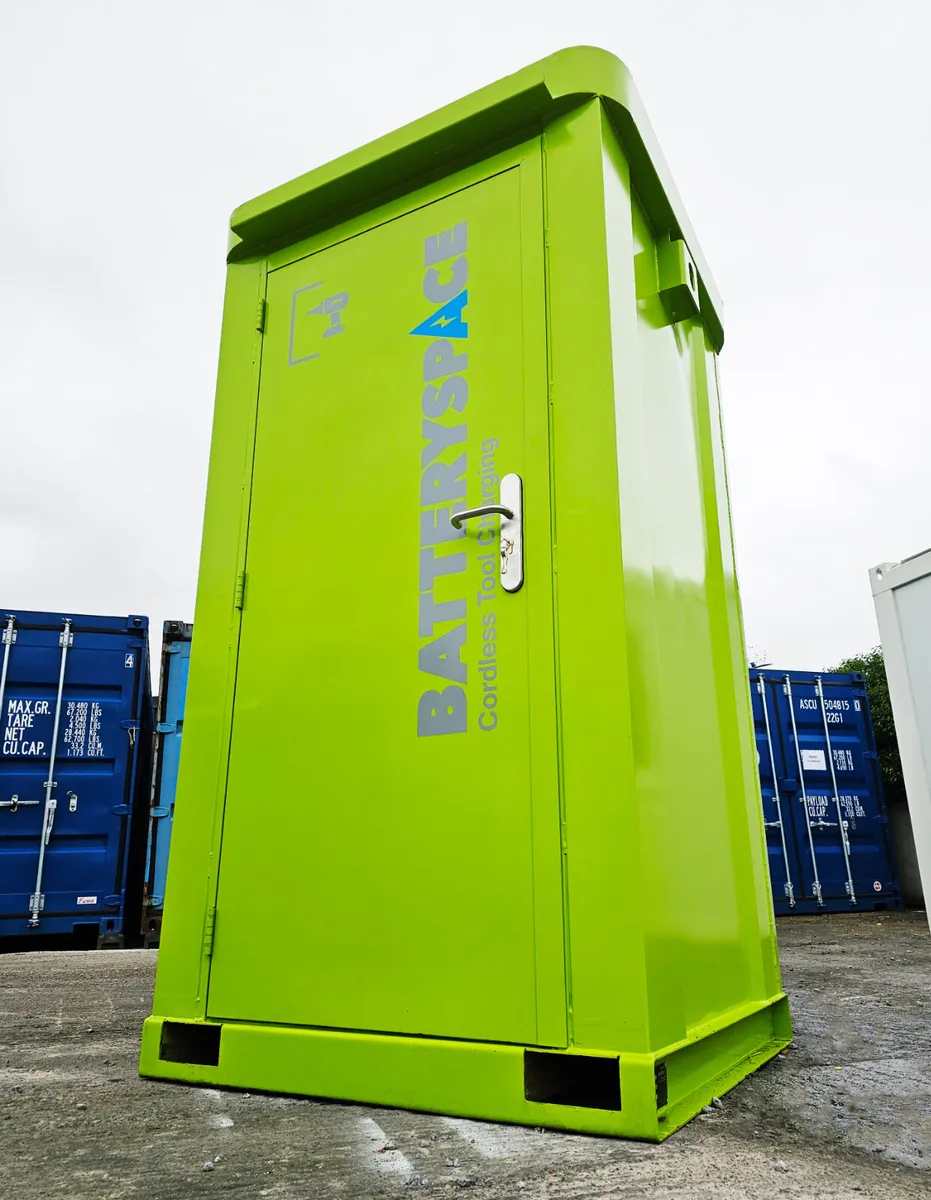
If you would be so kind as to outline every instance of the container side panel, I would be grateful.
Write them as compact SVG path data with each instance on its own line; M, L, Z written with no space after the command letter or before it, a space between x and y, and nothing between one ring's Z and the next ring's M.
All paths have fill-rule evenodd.
M898 565L885 564L870 571L870 575L902 765L911 829L924 898L931 897L931 727L931 717L926 708L931 676L931 572L931 552L926 552Z
M647 880L643 879L633 803L636 785L632 740L617 484L617 434L611 397L617 371L625 372L636 359L611 361L610 337L618 309L609 307L600 104L594 101L551 125L545 134L550 348L555 467L558 645L563 780L568 858L568 911L573 1039L578 1046L607 1047L625 1044L639 1050L647 1047L642 926ZM623 181L611 199L621 212L612 214L612 279L622 313L634 305L629 270L629 206Z
M761 831L719 412L714 365L700 326L671 322L658 294L657 239L634 196L628 202L630 258L625 271L636 291L629 305L634 332L615 319L615 399L627 648L642 861L650 864L646 941L651 996L650 1023L652 1045L664 1045L735 1004L768 997L780 992L774 965L774 936ZM606 202L610 207L614 189L624 189L623 152L606 129ZM612 308L625 304L620 287L613 287Z
M628 904L636 904L632 897L651 894L663 864L646 864L642 857L644 826L650 824L650 813L663 803L665 771L659 683L651 487L649 395L641 377L635 248L632 215L634 203L627 158L603 115L603 168L608 260L615 433L623 579L622 583L626 676L617 680L617 693L624 696L630 727L631 776L618 799L628 825L620 873L630 889ZM674 965L663 944L647 931L655 919L652 902L637 906L646 969L651 986L672 997L680 989ZM681 1017L675 1004L650 1007L648 1045L672 1043L685 1035Z
M545 537L525 544L525 584L514 594L501 590L496 515L453 528L449 511L498 501L500 477L514 471L524 479L525 525L548 529L547 446L538 415L530 438L524 406L546 413L538 368L525 373L525 305L543 310L543 293L524 296L523 255L542 257L541 214L524 230L520 170L516 167L270 273L241 642L209 1003L211 1017L535 1043L543 1024L538 1008L536 951L561 959L561 912L552 902L547 930L535 920L534 816L559 824L554 803L538 812L533 787L530 698L553 708L552 642L530 642L531 613L550 604L552 567ZM550 852L551 894L559 895L559 858ZM535 358L545 362L542 321L536 316Z
M229 749L229 737L240 613L236 606L237 580L243 567L254 436L254 418L262 340L255 328L257 303L264 294L264 267L260 264L241 264L228 267L221 347L195 617L198 630L197 649L192 653L190 683L186 705L189 732L181 762L166 893L173 898L165 910L153 1011L180 1017L203 1017L205 1004L205 915L213 905L216 886L216 860Z
M696 386L696 407L702 447L702 466L708 548L709 601L720 727L735 878L738 890L742 951L749 972L750 998L760 1000L782 994L758 774L755 765L755 743L746 665L746 642L738 583L717 359L706 334L695 328L691 334Z
M905 687L898 687L891 696L898 722L898 710L910 699L916 739L909 738L908 748L902 759L912 824L925 897L931 896L931 575L926 575L894 591L894 597L902 644L905 650Z
M175 807L191 649L191 643L190 639L169 642L164 645L157 736L158 762L151 818L148 869L147 919L150 923L149 934L155 932L163 910Z
M638 274L639 355L648 431L649 486L657 662L655 723L658 731L662 781L661 798L651 809L643 849L655 870L654 940L667 956L664 975L689 977L689 987L681 996L685 1025L701 1021L745 994L749 985L741 943L740 910L728 809L728 747L722 740L721 715L716 683L714 622L721 619L721 595L708 595L720 583L708 574L695 370L689 322L670 323L658 294L656 267L657 241L638 204L633 205L634 244Z
M723 780L706 587L705 546L688 324L670 325L658 293L655 239L638 203L633 206L634 253L638 277L638 352L647 425L647 460L651 465L648 487L657 658L653 710L661 787L644 825L644 853L653 864L655 890L651 931L655 957L663 959L658 978L668 987L685 974L689 988L677 992L679 1012L669 1004L666 1019L688 1022L695 996L704 990L709 977L718 980L722 1003L733 987L731 957L737 932L735 897L730 869L720 871L717 855L730 852L726 810L719 793ZM666 1025L663 1031L679 1038L686 1030Z

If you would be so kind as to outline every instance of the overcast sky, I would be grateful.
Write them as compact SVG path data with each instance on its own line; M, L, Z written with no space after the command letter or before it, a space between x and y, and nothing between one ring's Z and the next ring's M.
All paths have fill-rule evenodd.
M0 601L9 606L192 619L224 278L227 217L235 205L566 45L586 43L612 50L631 68L725 303L722 377L742 594L750 651L783 667L820 668L878 641L866 570L931 546L931 408L929 401L931 274L928 201L931 178L931 7L926 0L713 0L431 3L336 0L188 0L184 2L0 1L0 179L2 350L0 357Z

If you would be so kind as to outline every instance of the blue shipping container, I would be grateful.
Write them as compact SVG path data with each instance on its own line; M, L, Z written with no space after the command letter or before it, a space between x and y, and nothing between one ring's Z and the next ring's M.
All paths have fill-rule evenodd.
M879 768L863 675L784 671L770 668L749 671L764 815L774 902L777 914L900 908L902 903L891 850Z
M148 619L142 616L110 617L0 610L3 633L0 679L0 938L79 933L102 944L138 943L150 771L152 707L148 655Z
M164 624L159 690L157 706L154 766L142 931L146 946L158 945L162 917L178 775L193 626L189 623L167 620Z

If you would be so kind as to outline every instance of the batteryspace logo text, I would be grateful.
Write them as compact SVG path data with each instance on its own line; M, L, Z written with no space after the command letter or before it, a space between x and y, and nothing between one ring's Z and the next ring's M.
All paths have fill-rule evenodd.
M468 339L468 326L463 314L468 300L467 222L425 238L423 292L429 303L440 306L410 333L430 339L422 360L422 433L420 507L418 633L423 642L418 651L418 670L433 678L418 700L417 735L428 736L461 733L467 729L467 666L460 655L466 640L466 553L446 545L464 538L466 530L453 528L449 518L465 507L468 425L457 417L465 410L469 394L467 349L450 339ZM436 580L444 576L456 576L457 598L438 602L434 596ZM448 624L445 632L437 634L436 627Z

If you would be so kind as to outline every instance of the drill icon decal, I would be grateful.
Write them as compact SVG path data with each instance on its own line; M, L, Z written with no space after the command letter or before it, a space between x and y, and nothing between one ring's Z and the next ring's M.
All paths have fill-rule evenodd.
M343 312L351 299L347 292L338 292L324 298L316 305L305 310L301 298L306 293L322 287L324 283L320 281L295 290L292 297L292 304L288 364L295 365L320 357L320 351L301 353L310 335L305 318L319 316L328 317L328 323L322 333L323 338L330 338L345 331ZM303 345L296 350L295 344L296 338ZM314 327L318 327L319 323L313 322Z

